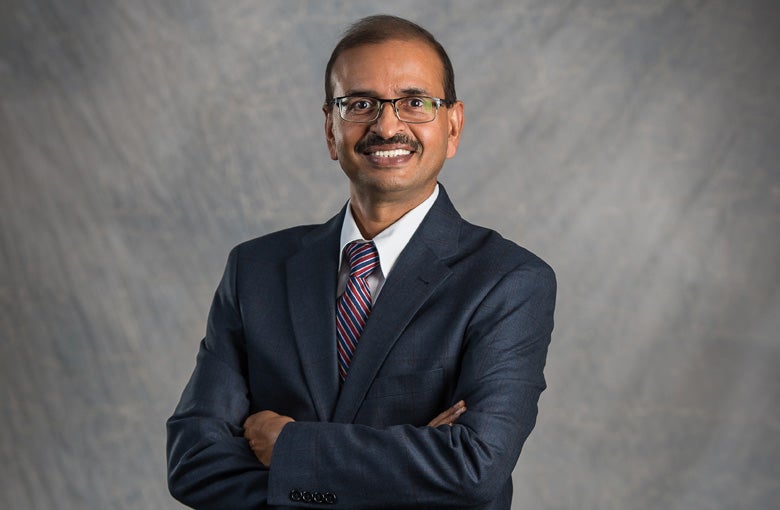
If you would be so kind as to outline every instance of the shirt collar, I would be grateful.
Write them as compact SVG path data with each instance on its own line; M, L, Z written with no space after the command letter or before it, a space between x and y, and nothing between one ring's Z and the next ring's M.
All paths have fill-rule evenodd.
M374 237L373 239L379 255L379 268L386 279L400 254L406 246L426 215L433 205L439 193L439 187L438 183L429 197ZM341 231L339 257L339 268L341 268L343 250L348 243L354 241L364 241L351 212L351 203L348 203Z

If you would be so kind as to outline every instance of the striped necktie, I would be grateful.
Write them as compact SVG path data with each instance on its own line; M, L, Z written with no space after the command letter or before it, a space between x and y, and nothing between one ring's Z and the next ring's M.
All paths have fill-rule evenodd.
M345 380L358 340L362 332L372 305L371 294L366 278L376 267L379 261L378 253L373 242L351 242L344 248L350 270L349 277L344 291L338 300L336 314L338 362L339 374L342 382Z

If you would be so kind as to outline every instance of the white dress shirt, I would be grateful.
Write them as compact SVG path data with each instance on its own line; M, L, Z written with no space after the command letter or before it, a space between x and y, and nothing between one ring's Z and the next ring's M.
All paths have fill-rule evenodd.
M379 257L379 267L370 274L366 279L371 290L372 304L376 300L399 255L404 249L435 201L439 193L438 183L431 195L424 201L374 237L373 241L377 249ZM344 262L344 249L347 244L353 241L365 241L352 215L350 202L347 207L341 231L339 257L340 257L337 296L341 295L345 289L349 274L348 266Z

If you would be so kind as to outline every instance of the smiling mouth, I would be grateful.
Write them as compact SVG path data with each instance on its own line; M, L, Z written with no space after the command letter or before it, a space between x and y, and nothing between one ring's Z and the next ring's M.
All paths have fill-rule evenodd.
M399 149L395 149L391 150L381 150L367 153L373 157L386 158L391 158L405 156L411 154L411 150Z
M399 162L404 161L415 153L421 152L422 146L418 141L405 134L399 133L391 137L386 139L379 136L374 133L369 133L366 137L357 143L355 147L355 151L367 157L372 159L377 163L384 162L388 163L392 160Z

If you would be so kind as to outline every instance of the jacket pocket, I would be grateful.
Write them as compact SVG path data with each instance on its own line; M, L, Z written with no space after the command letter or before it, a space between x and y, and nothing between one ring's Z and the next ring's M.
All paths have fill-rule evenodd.
M370 399L404 395L411 395L423 393L437 393L441 391L444 377L444 368L437 368L428 371L394 375L379 377L375 379L366 395L366 400Z

